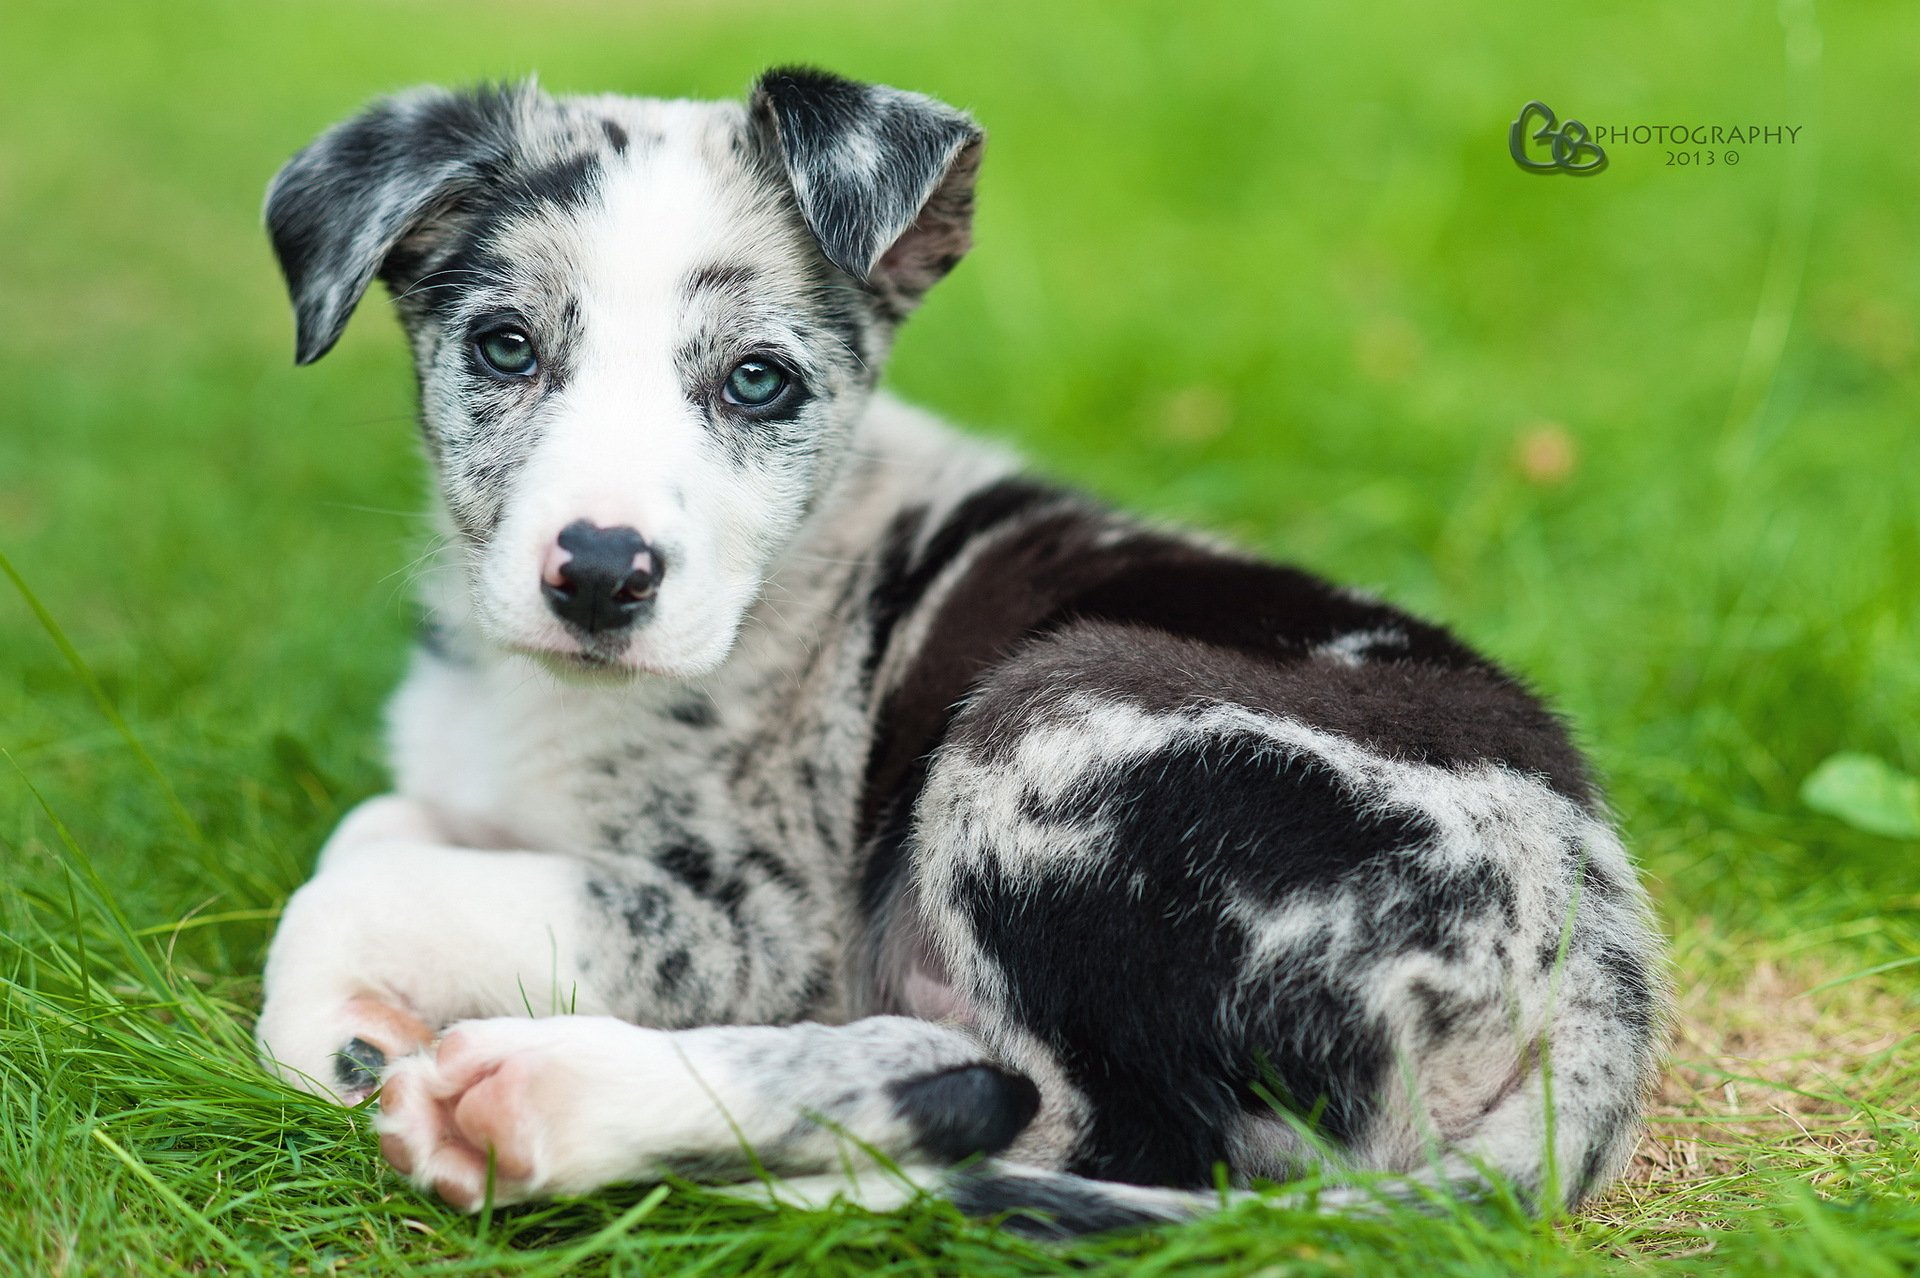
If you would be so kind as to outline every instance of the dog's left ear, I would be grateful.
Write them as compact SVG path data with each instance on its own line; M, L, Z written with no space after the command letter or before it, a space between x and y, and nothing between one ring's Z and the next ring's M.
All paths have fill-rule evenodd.
M802 215L829 262L876 290L902 315L960 260L970 246L974 185L985 135L967 114L931 98L883 86L865 84L803 67L769 70L755 86L750 107L755 118L770 129Z

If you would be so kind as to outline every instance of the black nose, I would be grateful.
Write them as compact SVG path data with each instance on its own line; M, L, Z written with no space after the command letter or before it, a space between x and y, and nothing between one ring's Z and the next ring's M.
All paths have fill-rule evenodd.
M664 571L664 562L637 530L624 526L603 528L581 519L561 530L556 543L565 556L554 556L542 579L542 588L552 611L563 620L591 634L617 630L630 624L650 604Z

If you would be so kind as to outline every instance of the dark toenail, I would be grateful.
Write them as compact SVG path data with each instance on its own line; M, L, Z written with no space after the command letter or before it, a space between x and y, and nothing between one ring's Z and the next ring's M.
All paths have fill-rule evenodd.
M383 1050L357 1037L350 1040L335 1056L336 1075L341 1084L353 1090L369 1090L378 1084L380 1071L388 1064Z

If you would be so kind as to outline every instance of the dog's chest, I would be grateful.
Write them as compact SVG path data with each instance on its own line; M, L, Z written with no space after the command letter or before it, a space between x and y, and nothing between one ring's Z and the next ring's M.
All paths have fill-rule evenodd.
M748 638L720 676L699 684L647 684L618 688L562 685L514 659L463 664L422 654L390 708L392 752L399 791L426 803L445 820L454 841L471 846L549 850L609 859L666 855L691 845L720 858L762 848L836 896L847 871L870 728L859 685L859 656L846 642L857 638L830 624L802 644L791 635L762 631Z

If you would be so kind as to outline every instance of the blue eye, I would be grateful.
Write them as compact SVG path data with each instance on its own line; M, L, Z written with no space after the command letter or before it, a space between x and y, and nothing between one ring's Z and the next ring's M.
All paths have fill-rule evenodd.
M490 370L504 377L526 377L532 375L539 365L532 339L518 327L506 326L488 330L475 337L474 345L479 358Z
M766 360L757 358L743 361L730 372L723 386L723 397L730 403L745 407L764 407L776 400L789 385L789 378L778 366Z

